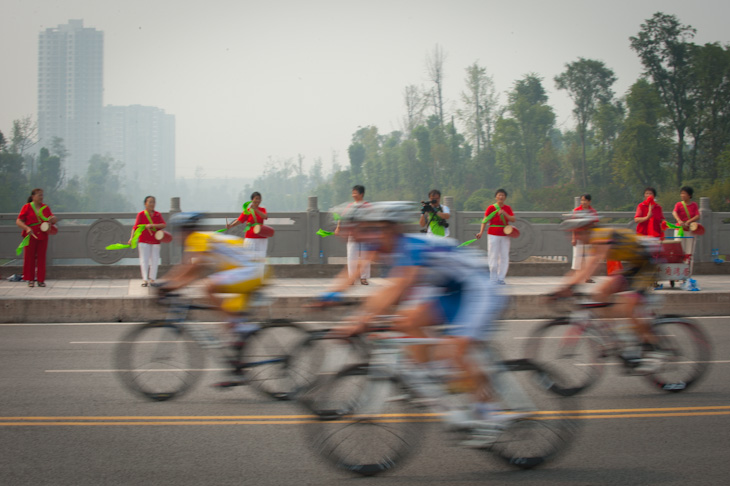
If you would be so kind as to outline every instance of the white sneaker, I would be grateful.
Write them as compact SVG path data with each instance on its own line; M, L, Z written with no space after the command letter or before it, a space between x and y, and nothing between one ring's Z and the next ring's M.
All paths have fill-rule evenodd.
M668 352L654 350L656 351L648 351L643 354L639 361L638 366L633 369L633 374L638 375L645 375L658 372L664 364L669 356Z

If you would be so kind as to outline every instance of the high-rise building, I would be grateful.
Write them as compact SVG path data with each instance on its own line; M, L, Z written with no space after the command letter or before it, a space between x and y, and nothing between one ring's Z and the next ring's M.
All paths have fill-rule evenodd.
M103 108L102 145L104 155L110 155L117 161L123 163L124 167L121 172L125 176L129 194L141 193L148 194L164 194L175 183L175 117L156 107L136 105L126 106L114 106L108 105Z
M70 20L67 24L47 29L39 34L38 67L38 125L40 146L50 147L53 137L61 137L69 154L64 163L67 177L85 174L89 159L94 154L101 153L101 131L103 96L103 32L83 27L83 20Z

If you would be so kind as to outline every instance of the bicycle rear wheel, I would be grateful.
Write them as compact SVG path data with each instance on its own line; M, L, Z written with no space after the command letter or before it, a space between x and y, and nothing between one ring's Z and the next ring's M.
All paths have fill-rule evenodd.
M329 338L323 333L315 333L310 339L306 341L295 351L293 359L297 361L298 367L312 370L314 378L307 388L301 389L297 399L302 405L319 418L325 420L332 420L352 412L351 394L342 390L342 381L336 381L340 375L349 373L353 366L365 364L369 359L369 349L357 339L335 339ZM364 373L358 376L363 387L368 377ZM357 379L350 377L351 382Z
M500 384L498 389L503 404L515 412L530 414L508 424L488 450L512 466L524 469L530 469L541 465L565 451L573 441L578 429L578 400L571 396L562 396L552 391L554 371L548 371L528 360L511 360L503 362L493 379Z
M697 325L685 318L673 317L659 317L652 324L652 330L658 338L657 349L666 352L669 354L659 371L645 377L658 388L668 392L681 392L691 387L700 380L708 368L711 355L711 347L708 339Z
M182 395L195 385L204 371L205 359L204 352L197 344L179 325L165 321L154 321L136 326L123 336L121 343L117 345L114 354L115 369L122 383L132 392L154 401L165 401Z
M407 390L400 381L392 377L369 377L367 365L355 366L340 374L333 383L339 391L343 399L349 398L351 411L337 420L321 421L308 426L314 450L335 467L365 476L370 476L388 471L401 464L415 450L423 422L436 421L430 414L420 413L417 407L412 404Z
M598 331L593 327L571 323L567 318L559 318L538 327L532 334L525 349L525 356L538 365L549 365L549 370L554 372L552 391L561 395L568 396L574 395L583 391L594 385L603 374L605 357L602 352L602 344L603 340Z
M237 358L240 367L244 370L246 382L261 392L280 400L288 400L296 396L299 390L307 387L314 379L315 373L292 357L295 350L305 341L309 338L309 333L300 325L285 319L276 319L260 323L261 328L248 337Z

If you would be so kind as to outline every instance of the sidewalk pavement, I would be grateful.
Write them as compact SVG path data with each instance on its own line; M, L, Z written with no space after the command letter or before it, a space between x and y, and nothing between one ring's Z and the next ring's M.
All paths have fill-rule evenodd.
M155 304L153 288L141 287L142 279L84 279L80 280L48 280L45 288L29 288L26 282L0 281L0 323L110 322L138 322L164 317L165 309ZM685 315L730 315L730 275L700 275L695 277L701 290L694 292L669 287L668 282L664 282L664 289L654 292L664 297L662 313ZM554 317L555 311L545 304L541 296L556 288L561 277L507 277L507 286L499 286L511 299L504 318L534 319ZM272 300L269 313L274 317L305 319L310 316L302 310L302 305L326 289L333 280L328 278L274 278L264 291ZM387 285L383 279L373 278L368 286L354 285L346 294L355 298L361 298ZM221 320L215 313L207 313L211 320ZM328 320L327 316L317 313L315 319ZM596 284L585 284L584 290L588 291Z

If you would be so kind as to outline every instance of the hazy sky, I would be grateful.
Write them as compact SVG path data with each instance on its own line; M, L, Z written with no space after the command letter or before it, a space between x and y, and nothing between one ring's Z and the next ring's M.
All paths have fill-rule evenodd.
M335 151L342 166L347 164L347 148L357 127L376 125L383 134L400 128L404 110L402 93L405 85L427 85L425 59L437 43L445 53L445 94L452 112L464 87L465 68L476 61L492 75L499 91L504 94L523 74L534 72L542 76L562 129L572 127L571 104L565 93L556 91L553 78L580 56L604 61L619 77L614 90L621 96L640 74L641 66L627 39L638 32L641 23L658 11L677 15L681 22L697 28L696 43L730 41L730 3L726 0L612 0L501 1L483 0L290 0L286 1L210 0L2 0L0 15L0 44L3 48L0 76L0 130L9 135L13 120L37 111L37 43L40 30L82 18L85 26L104 31L104 104L157 106L176 116L177 175L191 177L200 165L208 177L258 176L269 159L294 159L301 153L307 166L319 157L328 171Z

